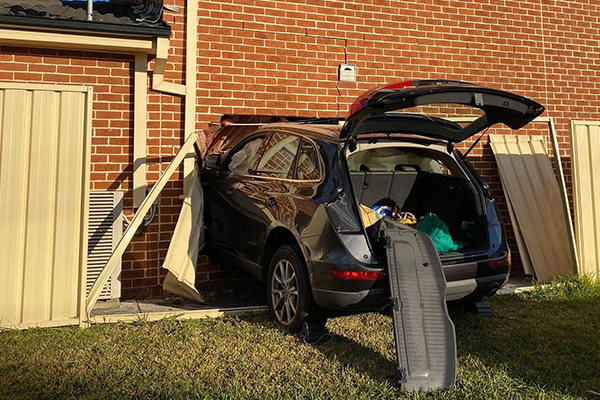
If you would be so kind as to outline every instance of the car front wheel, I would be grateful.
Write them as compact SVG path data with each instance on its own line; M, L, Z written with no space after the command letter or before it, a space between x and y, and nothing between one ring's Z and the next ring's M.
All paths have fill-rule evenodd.
M303 322L307 317L312 304L312 299L307 271L303 257L297 246L286 245L279 248L272 258L267 278L268 306L271 317L278 326L286 327L292 334L300 331Z

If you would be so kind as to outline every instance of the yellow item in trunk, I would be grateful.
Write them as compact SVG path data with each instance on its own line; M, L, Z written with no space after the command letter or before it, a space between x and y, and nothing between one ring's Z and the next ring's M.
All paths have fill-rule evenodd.
M403 212L398 215L398 220L396 220L400 223L414 228L417 224L417 220L415 216L412 213L408 212Z

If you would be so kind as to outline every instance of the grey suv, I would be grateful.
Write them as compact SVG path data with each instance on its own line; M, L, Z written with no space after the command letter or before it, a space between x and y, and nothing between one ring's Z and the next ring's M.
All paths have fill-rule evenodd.
M364 217L371 207L392 207L420 218L431 213L444 222L450 234L461 248L439 252L447 282L447 299L480 298L494 294L508 279L511 261L501 216L488 187L454 145L497 123L503 123L513 129L520 129L543 112L543 106L529 99L510 93L455 81L436 80L403 82L374 89L359 97L352 105L349 117L340 128L287 123L269 124L245 133L206 158L202 176L205 186L207 241L210 254L223 261L237 264L265 282L270 313L276 323L297 332L306 318L320 318L339 311L358 312L383 309L389 302L386 274L387 264L377 226ZM448 117L448 106L455 115L470 115L460 121ZM237 127L231 125L220 134L232 134Z

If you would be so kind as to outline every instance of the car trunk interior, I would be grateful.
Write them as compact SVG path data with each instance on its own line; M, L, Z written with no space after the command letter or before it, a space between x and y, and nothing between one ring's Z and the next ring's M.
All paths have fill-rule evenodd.
M481 193L470 180L454 158L447 153L429 148L409 148L391 145L374 147L370 145L359 149L348 156L348 164L353 188L357 203L370 208L376 206L398 206L401 212L410 212L419 220L428 213L433 213L446 224L453 240L462 242L463 248L439 254L443 260L479 252L487 248L487 230ZM377 237L378 228L375 224L367 230L371 244L377 256L382 253L382 245Z

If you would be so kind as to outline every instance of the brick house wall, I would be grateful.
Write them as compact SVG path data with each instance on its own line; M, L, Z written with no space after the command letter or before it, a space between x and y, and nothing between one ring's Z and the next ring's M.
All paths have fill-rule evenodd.
M107 53L0 46L0 80L14 82L89 86L93 86L91 177L91 190L118 190L124 192L124 214L131 219L132 213L133 106L134 54ZM181 171L168 184L162 194L152 223L144 229L144 234L134 238L123 257L122 268L122 297L153 294L161 291L159 284L167 273L161 267L180 209L183 184ZM148 96L147 151L148 169L147 178L150 185L158 179L161 168L165 168L182 143L183 117L183 101L180 97L149 91ZM182 8L182 13L175 16L165 14L165 19L173 28L170 53L170 62L164 79L178 84L183 82L185 0L176 0L173 4Z
M200 0L198 16L197 129L203 129L222 114L269 115L311 117L344 117L355 96L375 86L397 81L432 78L458 79L515 92L535 99L547 107L546 115L555 118L567 181L571 185L568 122L572 120L600 120L600 35L597 30L600 17L600 6L590 0L552 1L475 0L471 1L437 0L390 1L386 0L335 1L325 0ZM89 85L94 87L92 149L92 189L122 190L125 194L125 214L131 216L132 199L133 91L133 55L127 55L0 46L0 79L4 81L59 84ZM162 193L155 217L142 235L135 238L123 258L123 297L141 296L159 293L165 272L161 267L181 205L182 176L180 171ZM183 142L183 103L181 98L148 90L148 183L153 184L167 163ZM166 0L165 4L180 6L180 13L165 13L165 21L172 26L170 57L164 80L181 84L184 78L185 0ZM485 138L468 158L489 184L504 213L510 244L519 269L518 255L495 163ZM201 255L197 278L208 288L245 276L239 272L221 269ZM358 65L357 83L337 82L337 65L345 62ZM545 124L537 124L520 133L548 135ZM489 133L510 133L500 127ZM460 146L467 148L472 140Z
M119 190L124 192L124 213L131 218L132 212L133 86L134 55L81 52L0 46L0 78L4 81L31 83L84 85L93 87L91 190ZM145 234L134 239L123 258L122 271L122 291L124 296L154 293L146 288L158 288L161 260L164 256L168 243L181 203L179 199L183 185L180 178L171 182L162 194L160 204L152 224L145 228ZM181 144L181 125L182 101L176 97L154 93L149 95L148 150L148 161L156 163L160 157L169 157ZM152 182L158 179L160 164L151 164L148 169L148 180Z
M598 120L600 116L600 35L597 30L600 17L600 4L587 0L545 2L537 1L476 0L468 1L443 0L407 1L373 0L357 1L301 0L281 1L259 0L235 0L231 1L200 1L199 17L198 119L203 124L217 119L219 114L273 114L285 116L324 117L344 117L355 96L373 87L396 81L435 78L462 80L514 92L532 98L545 105L547 110L544 115L555 119L562 161L570 194L571 178L568 124L570 120ZM486 137L470 155L469 159L488 183L503 212L510 247L513 253L514 270L522 269L496 166ZM337 68L340 63L356 64L358 70L357 83L337 82ZM546 124L537 123L516 132L503 128L490 129L489 133L545 135L549 139ZM464 151L474 139L457 146Z

